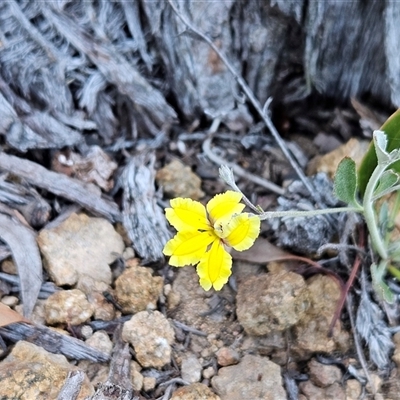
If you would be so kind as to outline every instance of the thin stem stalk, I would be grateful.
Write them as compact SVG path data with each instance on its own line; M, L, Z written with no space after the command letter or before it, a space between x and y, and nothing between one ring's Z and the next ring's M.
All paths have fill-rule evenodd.
M283 153L302 182L313 198L319 203L319 199L315 195L315 191L312 185L307 178L299 165L290 152L283 139L278 132L271 119L265 111L244 79L236 70L233 65L225 55L209 37L196 28L192 22L185 16L181 13L173 0L167 0L173 10L181 21L185 24L187 28L209 45L219 57L231 73L267 127L276 141Z
M364 216L369 232L371 239L372 244L379 255L382 259L388 259L388 254L384 242L379 231L374 208L373 195L375 189L382 174L388 166L387 164L378 164L369 179L365 192L363 200Z
M348 207L336 207L338 208L323 209L304 211L291 210L285 211L278 211L262 212L259 216L261 220L272 219L270 218L293 217L312 217L318 215L330 214L344 212L362 212L362 208Z
M391 265L388 267L388 271L396 278L398 279L396 280L400 280L400 273L399 269L398 269L395 267Z

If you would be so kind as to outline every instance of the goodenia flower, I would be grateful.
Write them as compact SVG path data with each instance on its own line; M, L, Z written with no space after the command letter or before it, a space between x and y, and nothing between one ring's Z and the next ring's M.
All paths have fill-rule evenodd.
M260 220L258 216L247 213L242 213L245 205L240 203L243 195L232 190L212 197L205 208L201 203L188 198L176 198L170 201L171 207L165 210L167 220L177 230L177 234L165 244L163 253L170 257L169 263L174 266L181 267L188 265L197 265L197 270L200 280L200 284L204 290L208 290L212 287L218 291L226 284L231 273L232 258L225 248L232 247L238 251L246 250L252 246L260 231Z

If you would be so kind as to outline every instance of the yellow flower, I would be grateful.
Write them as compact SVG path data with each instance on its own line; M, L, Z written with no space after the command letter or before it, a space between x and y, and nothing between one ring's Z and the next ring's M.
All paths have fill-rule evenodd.
M176 198L170 201L171 207L165 210L167 220L177 230L177 234L165 244L163 253L170 257L169 263L174 266L181 267L188 265L197 265L197 272L200 278L200 284L204 290L208 290L212 287L218 291L226 284L231 273L232 259L230 255L226 250L226 246L231 247L238 251L246 250L252 246L260 231L260 220L257 216L242 212L246 205L240 203L243 194L231 191L212 197L205 207L200 203L187 198Z

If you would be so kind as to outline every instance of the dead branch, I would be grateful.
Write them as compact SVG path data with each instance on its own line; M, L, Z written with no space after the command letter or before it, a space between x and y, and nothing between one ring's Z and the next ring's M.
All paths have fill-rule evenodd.
M130 374L130 367L131 357L128 344L123 342L121 337L122 325L119 325L114 333L114 342L115 346L110 364L110 372L107 381L99 386L91 400L138 400L139 398L133 395L133 389Z
M0 328L0 336L8 339L14 342L21 340L25 340L42 347L49 352L56 354L62 354L68 358L71 358L77 360L88 360L94 362L106 362L110 359L108 355L92 347L87 345L82 341L55 331L45 326L33 325L25 323L18 323Z
M9 172L14 175L22 178L32 185L45 189L57 195L79 204L93 213L101 215L114 222L120 220L121 216L118 207L114 202L104 199L99 188L92 184L82 182L78 180L56 172L50 171L38 164L12 155L8 155L3 152L0 155L0 170Z
M126 229L135 249L145 261L156 261L164 258L162 250L166 242L170 238L170 234L168 230L165 217L162 210L156 203L154 182L155 178L155 172L154 167L155 157L153 153L144 153L133 156L125 168L122 176L123 196L123 222Z
M4 273L5 272L0 272L0 282L5 282L13 286L11 287L11 291L20 291L21 287L20 278L16 275ZM38 296L39 299L46 299L52 294L61 289L52 282L48 281L46 282L42 282Z
M34 188L14 182L9 182L4 179L0 178L0 201L8 206L21 212L29 224L31 226L35 228L41 228L48 220L50 216L51 207Z
M140 75L139 71L116 51L108 40L97 40L87 31L64 13L59 12L55 7L49 7L50 3L43 3L42 11L44 15L48 20L60 33L64 37L77 49L85 55L95 64L106 79L113 83L118 87L119 91L129 97L134 104L144 109L160 124L171 121L177 117L175 111L168 105L160 92L154 88Z
M13 147L23 152L33 148L60 148L66 146L71 146L82 142L83 138L79 132L69 127L46 112L36 110L27 102L15 93L0 76L0 114L1 118L0 127L0 134L5 135L8 143ZM60 110L57 116L63 116Z
M257 184L262 187L279 195L284 195L285 191L279 186L267 180L250 173L245 170L238 165L227 161L213 152L211 148L212 137L210 135L203 143L202 147L203 151L208 157L213 162L218 165L226 165L230 167L237 176L244 178Z
M131 356L129 350L129 344L123 342L122 337L122 325L120 324L114 332L114 348L112 357L110 365L110 370L108 380L109 384L110 383L118 384L128 390L132 391L132 384L130 376L130 368Z
M26 318L29 318L32 312L39 294L42 283L42 263L36 239L36 233L31 229L22 223L16 216L14 210L7 210L6 206L2 205L0 212L0 238L8 245L11 250L14 262L17 267L19 276L21 294L23 305L23 313Z
M76 400L79 394L85 375L83 371L70 371L64 384L56 400Z

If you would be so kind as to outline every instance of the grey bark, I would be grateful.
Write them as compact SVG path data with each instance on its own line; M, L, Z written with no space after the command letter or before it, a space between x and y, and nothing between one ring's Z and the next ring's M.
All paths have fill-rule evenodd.
M125 168L121 180L123 191L123 223L129 237L132 241L134 248L143 259L148 262L157 261L164 258L162 250L166 242L170 237L165 218L162 209L156 204L155 189L155 171L154 167L155 157L154 153L146 153L134 155Z
M189 122L207 115L222 117L232 129L244 129L253 123L243 103L243 98L233 77L207 44L190 34L165 0L139 0L111 2L26 2L13 0L0 3L0 132L11 146L21 151L36 148L71 146L81 142L87 130L96 131L106 144L111 144L119 137L136 140L138 132L155 136L179 115ZM185 15L220 48L247 81L261 103L271 96L278 102L286 104L301 100L313 90L341 100L368 95L387 105L400 106L399 35L400 2L390 0L377 2L324 0L306 2L302 0L240 0L218 1L174 0L179 10Z
M85 377L85 373L79 370L77 371L71 371L69 372L65 382L58 395L57 400L76 400L79 394L83 382Z
M122 325L119 325L114 334L114 348L110 364L110 372L107 381L99 385L95 393L91 398L91 400L139 400L139 397L134 394L130 372L131 357L128 344L123 342L121 337Z
M108 355L86 344L82 341L78 339L62 334L44 326L27 324L28 323L16 323L4 327L0 327L0 336L8 339L14 342L21 340L26 340L37 345L54 354L62 354L69 358L77 360L88 360L94 362L106 362L110 359Z
M20 221L17 217L15 212L4 205L0 204L0 239L7 244L11 251L13 260L18 270L20 288L23 305L23 313L26 318L30 317L33 311L43 281L42 272L42 264L38 246L36 240L36 232L31 229Z
M60 173L50 171L38 164L25 159L20 158L3 153L0 153L0 171L4 171L9 172L23 179L34 186L45 189L57 195L65 198L77 203L96 214L104 216L113 222L121 220L121 216L117 205L113 202L102 197L101 190L93 184L83 182Z
M34 188L22 184L6 180L5 177L0 177L0 202L7 205L12 208L18 210L25 218L32 228L41 228L49 219L51 210L50 206Z

